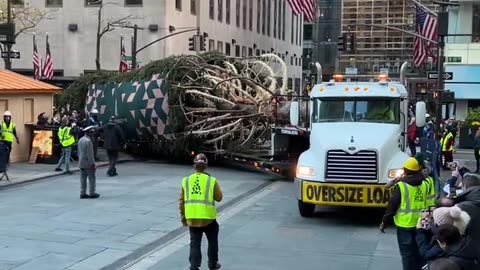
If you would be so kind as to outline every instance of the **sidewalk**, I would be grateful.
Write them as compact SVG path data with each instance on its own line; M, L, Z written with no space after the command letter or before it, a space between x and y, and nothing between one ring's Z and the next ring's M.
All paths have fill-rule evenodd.
M12 186L43 179L57 176L65 174L65 171L55 172L56 164L42 164L38 163L34 164L31 164L27 162L21 162L19 163L14 163L9 166L7 173L9 177L10 181L7 181L5 176L0 183L0 189L5 187ZM105 149L98 149L98 155L99 161L95 162L97 167L106 166L108 165L108 158ZM135 159L133 157L126 153L121 152L119 155L119 162L133 161ZM79 171L78 162L72 162L70 165L70 169L73 173Z

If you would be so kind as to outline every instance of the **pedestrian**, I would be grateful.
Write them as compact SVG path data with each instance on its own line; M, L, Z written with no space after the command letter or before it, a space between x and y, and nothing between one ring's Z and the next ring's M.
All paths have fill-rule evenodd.
M438 259L432 262L428 270L461 270L457 264L453 261L447 258L440 258L442 259Z
M86 122L86 127L92 126L96 129L100 127L101 125L101 123L98 118L98 110L96 109L92 109ZM91 137L94 148L94 154L95 160L98 160L98 134L100 133L96 132L95 137Z
M384 229L390 224L392 219L397 229L397 239L402 260L403 270L420 270L422 267L422 260L415 240L417 223L421 215L421 211L426 208L427 201L428 183L424 181L424 177L421 172L418 162L415 158L411 157L405 162L404 167L405 176L395 186L388 204L386 212L382 220L380 227L381 232L384 233Z
M445 224L438 227L435 234L435 239L442 251L442 252L438 258L447 258L456 264L460 270L478 270L480 266L476 260L474 251L472 248L472 240L469 238L462 238L458 228L451 224Z
M453 134L451 130L452 128L451 126L447 126L443 135L440 142L443 159L443 162L442 166L444 170L448 170L448 164L452 162L453 162L454 139L454 138Z
M470 129L470 135L473 141L473 147L474 155L476 162L476 168L475 173L479 173L480 169L480 127L474 132L473 133Z
M19 144L19 141L16 130L16 125L12 121L12 115L9 111L5 111L2 124L1 123L2 137L4 142L7 146L9 150L8 154L7 165L9 162L12 149L12 145L15 138L17 144Z
M119 152L125 143L124 136L122 130L119 125L115 123L115 116L112 116L109 122L101 128L103 130L104 138L104 147L107 151L109 162L109 168L106 175L113 176L119 175L118 174L115 166L118 159Z
M182 179L182 185L179 208L183 225L189 227L190 237L190 270L199 270L202 258L201 249L201 242L204 232L208 241L208 266L210 270L216 270L222 268L218 261L218 240L219 226L216 220L217 214L215 206L215 202L221 202L223 195L216 178L206 172L208 161L207 157L203 154L198 154L194 159L194 166L195 172L189 176Z
M410 123L408 127L407 133L408 141L409 149L410 147L411 156L415 156L416 154L416 150L417 134L417 130L415 118L411 118Z
M443 207L437 208L420 219L417 224L417 228L416 241L421 255L425 263L428 263L445 255L441 245L434 240L438 238L434 235L439 231L439 228L445 225L450 225L454 226L462 237L465 236L466 230L471 220L471 218L467 212L463 211L457 206L451 207ZM472 262L475 258L475 254L472 241L467 241L466 237L464 241L456 243L459 249L463 249L468 248L469 253L464 255L464 257L473 258ZM459 252L459 250L454 251Z
M428 162L426 159L425 155L422 153L416 153L415 158L419 164L421 172L428 186L427 197L427 203L426 207L429 208L434 207L438 204L437 203L436 183L432 168L430 167Z
M477 259L480 263L480 230L478 229L480 225L480 180L479 176L472 174L465 174L462 180L462 186L463 192L455 198L444 198L438 203L442 206L451 206L455 204L461 209L466 212L470 215L471 219L470 223L466 230L466 235L472 238L474 244L477 256Z
M100 197L100 194L95 192L96 188L96 168L95 164L93 144L91 139L95 134L95 130L93 126L90 126L83 129L85 135L80 139L78 143L79 159L79 165L80 171L81 189L80 198L83 199L90 198L94 199ZM87 177L89 181L89 196L86 192L87 186Z
M70 168L70 164L72 148L75 143L75 139L73 135L72 128L68 126L68 117L64 115L61 121L62 124L57 133L59 140L61 146L62 152L60 159L55 170L56 171L62 171L61 167L64 163L66 168L66 173L71 174Z

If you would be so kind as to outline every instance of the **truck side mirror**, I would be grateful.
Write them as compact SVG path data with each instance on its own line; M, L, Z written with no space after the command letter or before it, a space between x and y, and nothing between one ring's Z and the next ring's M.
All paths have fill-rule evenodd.
M298 126L299 122L299 105L298 101L292 101L290 105L290 121L291 125Z
M425 126L426 118L426 103L422 101L416 103L416 110L415 115L416 125L417 127L421 127Z

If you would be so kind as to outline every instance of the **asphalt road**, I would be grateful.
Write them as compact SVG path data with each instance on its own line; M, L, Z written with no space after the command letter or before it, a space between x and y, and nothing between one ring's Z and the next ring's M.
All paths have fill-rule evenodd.
M180 224L178 213L178 198L181 178L191 172L191 166L156 163L126 163L119 166L119 177L110 178L105 176L106 168L98 170L98 191L103 196L96 200L79 200L79 175L63 176L0 191L0 269L72 270L115 269L143 270L148 269L188 269L188 233ZM209 171L217 177L225 196L223 202L219 204L220 242L220 259L224 269L278 269L305 269L340 270L344 269L373 270L383 269L396 270L401 268L394 229L389 229L385 235L378 231L378 225L383 211L360 209L342 209L320 208L314 218L302 218L298 213L292 182L281 181L269 175L238 170L214 167ZM468 154L457 154L456 159L471 159Z

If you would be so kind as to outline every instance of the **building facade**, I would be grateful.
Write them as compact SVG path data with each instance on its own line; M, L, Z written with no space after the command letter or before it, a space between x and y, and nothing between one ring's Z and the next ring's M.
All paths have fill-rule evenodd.
M455 108L455 115L457 119L464 120L467 114L469 109L480 107L480 81L479 77L480 71L480 0L469 0L465 1L461 0L458 7L449 7L449 34L460 34L465 36L452 36L448 37L445 51L446 59L445 68L447 72L452 72L454 78L445 81L445 88L454 92L456 101Z
M336 70L337 62L337 38L341 33L341 28L342 0L317 0L318 16L316 21L312 23L304 23L304 39L303 56L304 60L303 65L304 75L307 79L310 74L310 69L309 64L312 62L318 62L322 65L323 71L323 76L324 80L329 80Z
M413 32L415 31L415 9L412 2L400 0L343 0L342 5L342 15L341 22L342 32L355 34L356 48L355 52L345 52L340 54L339 61L339 71L344 72L348 69L356 69L357 74L369 74L382 72L392 74L398 74L400 69L401 64L405 61L411 61L413 57L413 36L400 31L383 28L379 26L390 26ZM431 1L418 1L431 9L435 11L435 6L431 5ZM370 25L375 25L380 27L373 27Z
M207 51L219 51L231 56L249 56L272 52L282 57L287 63L290 88L300 87L301 82L303 19L298 16L293 16L290 8L286 0L201 0L200 10L197 10L196 0L103 0L104 4L101 14L104 28L106 22L127 17L127 21L132 25L136 24L144 29L138 31L138 48L167 35L200 26L201 31L208 34L206 47ZM54 62L55 76L76 76L95 70L96 39L99 5L103 1L93 0L14 0L20 4L28 5L49 13L49 19L42 20L35 29L39 51L45 58L45 35L49 34L50 47ZM194 53L189 51L189 39L196 32L191 32L173 36L157 43L141 51L137 56L140 65L172 55ZM124 35L127 54L130 56L132 28L118 28L103 35L101 43L101 67L106 70L118 70L120 59L120 36ZM13 49L21 52L21 58L13 61L13 69L24 74L33 72L32 60L33 50L32 37L34 32L29 30L19 35Z

